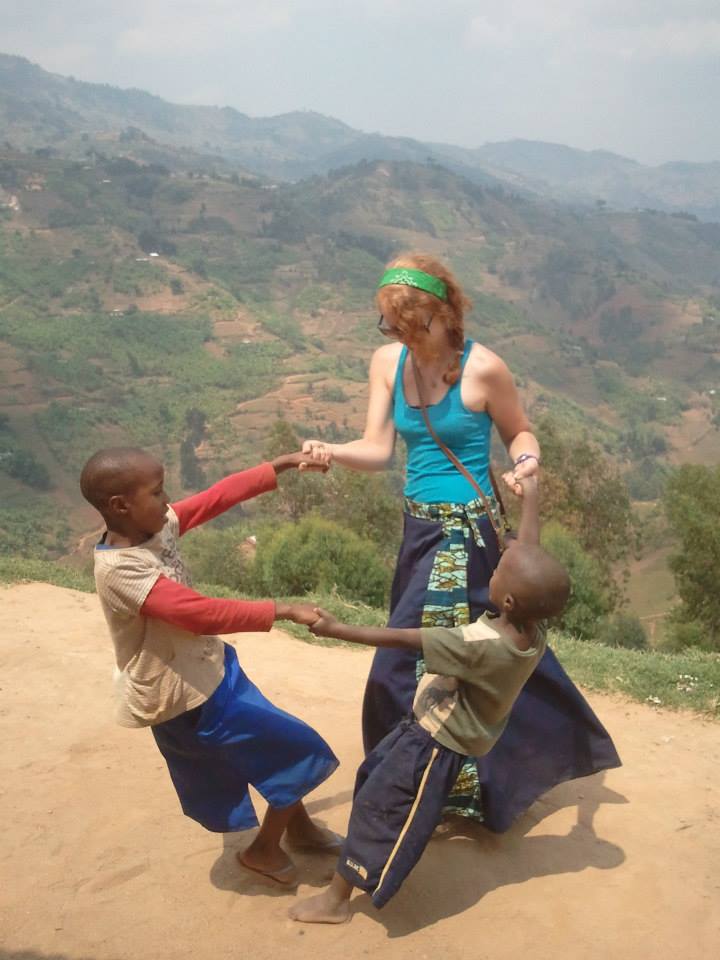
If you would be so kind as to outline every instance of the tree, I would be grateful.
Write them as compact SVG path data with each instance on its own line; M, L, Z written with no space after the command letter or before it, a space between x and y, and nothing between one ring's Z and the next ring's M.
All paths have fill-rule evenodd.
M201 488L206 484L206 479L200 463L195 452L195 446L189 437L182 441L180 449L180 466L181 482L184 488L197 489Z
M720 650L720 592L717 587L720 576L720 515L717 508L720 497L720 467L707 467L700 465L685 465L674 471L667 482L664 500L664 507L677 548L669 560L681 602L674 614L675 621L700 624L705 629L707 646Z
M639 525L634 515L627 487L619 471L600 449L585 438L561 435L558 426L547 417L538 424L537 431L543 455L542 510L544 520L556 520L573 533L581 545L594 559L600 568L604 581L615 603L619 600L620 592L615 580L614 572L618 565L626 564L632 552L638 548Z
M542 546L567 569L571 582L571 595L567 606L555 624L574 636L584 639L593 639L597 637L599 625L608 614L612 606L612 601L608 593L602 570L596 560L584 550L577 537L558 522L554 521L544 525L542 532Z
M289 471L283 475L276 496L264 498L258 506L262 512L273 511L291 519L297 520L323 503L324 495L322 488L324 477L295 471ZM271 460L282 454L289 453L300 449L301 441L291 425L283 419L278 419L272 426L264 454L266 460Z
M323 515L343 525L361 537L371 540L380 554L387 558L397 553L402 533L403 514L401 507L402 502L400 489L395 490L393 484L394 475L386 473L365 473L340 467L334 465L325 479L322 489L324 497Z
M400 484L395 490L396 475L392 473L373 474L354 471L333 465L326 475L300 474L292 472L284 474L274 501L264 497L259 508L279 512L292 519L298 519L309 513L318 513L352 531L362 538L371 540L385 558L397 551L402 533L402 518ZM281 418L273 425L265 454L267 459L301 448L301 440L291 425Z

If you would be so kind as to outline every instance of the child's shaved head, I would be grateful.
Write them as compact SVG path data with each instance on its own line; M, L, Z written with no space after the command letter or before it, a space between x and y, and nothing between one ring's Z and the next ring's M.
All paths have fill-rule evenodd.
M498 582L494 585L499 593L512 596L514 603L514 613L521 620L532 621L557 617L567 604L570 592L570 581L567 571L558 561L538 545L516 542L505 551L494 577Z
M80 484L82 494L100 513L105 514L110 497L131 492L141 480L147 477L148 473L161 467L158 461L151 455L140 448L132 447L113 447L99 450L87 461L81 473Z

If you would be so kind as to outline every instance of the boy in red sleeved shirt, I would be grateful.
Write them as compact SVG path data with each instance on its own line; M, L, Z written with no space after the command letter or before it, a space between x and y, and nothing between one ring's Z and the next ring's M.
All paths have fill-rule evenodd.
M83 495L102 515L108 527L94 551L94 568L97 590L115 648L118 723L130 727L150 727L167 764L184 813L214 832L245 830L258 824L247 787L251 783L269 803L257 837L238 857L242 865L291 887L297 880L297 869L279 844L284 833L296 848L337 851L340 838L312 823L300 799L334 772L339 762L323 739L309 726L271 704L240 669L234 647L221 641L217 634L269 630L277 619L310 625L318 618L311 605L207 598L191 589L189 575L177 549L177 538L240 502L276 488L277 474L288 469L318 469L303 453L290 454L230 476L206 490L170 505L164 489L163 465L145 451L135 448L113 448L97 451L84 466L80 482Z

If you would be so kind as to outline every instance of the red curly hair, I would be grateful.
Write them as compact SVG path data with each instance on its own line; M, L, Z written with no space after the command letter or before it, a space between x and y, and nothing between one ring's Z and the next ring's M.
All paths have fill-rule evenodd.
M428 254L409 252L399 255L389 262L385 269L406 268L420 270L440 279L447 285L447 301L443 301L431 294L411 286L393 284L380 288L376 295L376 303L381 313L386 313L392 310L393 320L402 340L410 347L419 340L428 310L433 320L438 319L443 322L451 345L457 353L443 376L443 380L450 386L459 379L461 358L464 348L464 316L471 309L472 305L452 272L440 261Z

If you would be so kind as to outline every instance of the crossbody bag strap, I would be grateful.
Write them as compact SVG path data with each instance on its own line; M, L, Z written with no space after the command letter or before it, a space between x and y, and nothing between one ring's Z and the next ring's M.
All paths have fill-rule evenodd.
M501 493L500 488L491 466L488 467L490 481L492 486L495 498L497 502L503 528L505 534L511 533L511 524L507 514L504 502Z
M432 426L428 415L422 387L421 377L413 353L409 350L412 369L424 422L430 435L440 449L477 492L494 531L501 552L505 549L504 538L495 517L488 498L478 483L459 459L441 440ZM491 469L489 468L491 482L498 505L505 529L508 529L504 506Z

